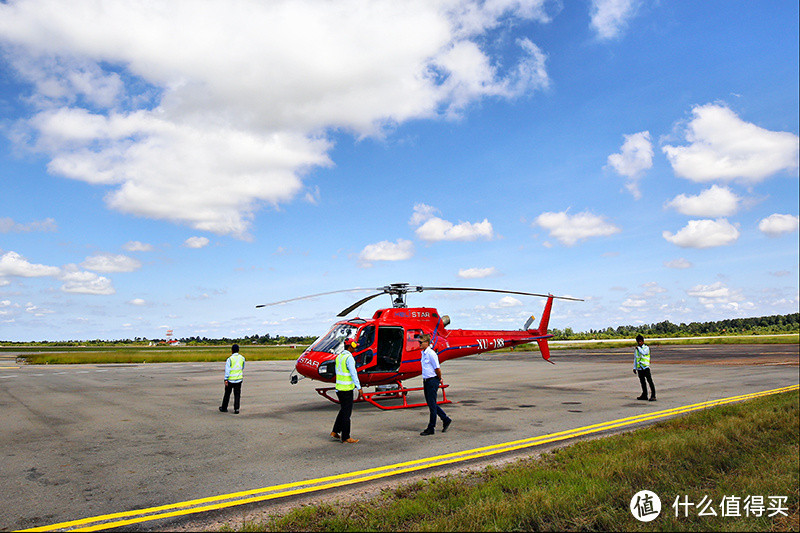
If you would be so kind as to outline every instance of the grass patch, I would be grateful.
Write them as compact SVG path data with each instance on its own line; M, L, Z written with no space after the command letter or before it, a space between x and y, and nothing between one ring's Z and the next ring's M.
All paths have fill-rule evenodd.
M701 411L635 431L571 445L532 459L524 459L502 467L492 467L470 474L450 475L386 490L373 499L303 507L263 522L249 522L243 531L541 531L567 530L606 531L798 531L798 482L800 435L798 392L794 391ZM660 496L663 508L658 518L648 524L637 521L628 508L633 495L644 488ZM788 516L766 509L761 517L746 515L743 502L746 496L763 496L766 508L772 495L788 497L782 507ZM673 504L677 496L697 504L709 497L718 516L700 516L698 507L690 508L686 518L682 509L677 517ZM723 497L741 498L740 517L720 508Z
M199 347L180 346L176 347L163 346L103 347L60 347L46 348L40 347L24 349L15 347L14 352L28 352L21 356L28 364L96 364L141 363L194 362L215 362L224 361L230 354L230 345L225 346ZM240 351L248 361L277 360L293 360L298 358L303 351L304 347L293 348L288 346L258 346L250 347L244 346Z

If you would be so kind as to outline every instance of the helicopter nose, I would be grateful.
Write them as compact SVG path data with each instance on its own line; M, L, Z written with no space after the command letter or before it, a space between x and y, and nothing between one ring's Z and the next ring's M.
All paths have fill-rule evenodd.
M305 354L297 360L296 367L297 372L306 377L317 380L328 380L335 377L335 357L327 353L312 353Z

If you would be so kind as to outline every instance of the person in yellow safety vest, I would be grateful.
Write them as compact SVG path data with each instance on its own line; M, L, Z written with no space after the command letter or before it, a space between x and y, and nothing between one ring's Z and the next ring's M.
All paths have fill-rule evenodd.
M337 355L335 362L336 376L336 392L340 406L331 434L332 439L345 443L357 443L359 439L351 438L350 432L351 428L351 416L354 399L354 389L361 393L361 385L359 381L354 358L352 354L357 348L357 344L354 339L350 338L345 341L345 349Z
M234 414L239 414L241 390L245 363L245 359L239 352L239 348L238 344L233 344L231 348L231 355L226 361L224 380L225 386L225 390L222 405L218 408L222 412L228 412L228 404L232 390L234 394Z
M638 375L642 389L642 395L636 398L639 400L648 400L647 390L647 383L650 386L651 394L648 401L656 401L656 393L653 381L651 376L650 363L650 349L644 342L644 337L640 334L636 336L637 345L635 349L634 367L633 372Z

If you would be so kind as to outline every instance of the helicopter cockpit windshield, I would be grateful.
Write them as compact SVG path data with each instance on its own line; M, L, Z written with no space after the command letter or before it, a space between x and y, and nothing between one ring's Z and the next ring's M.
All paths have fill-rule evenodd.
M311 351L324 352L335 354L341 353L344 349L344 341L355 336L357 330L357 326L348 324L337 324L325 335L317 339L310 348Z

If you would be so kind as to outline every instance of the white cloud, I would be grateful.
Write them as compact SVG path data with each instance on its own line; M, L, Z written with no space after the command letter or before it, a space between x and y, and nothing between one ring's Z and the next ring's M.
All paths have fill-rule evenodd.
M412 241L401 239L394 243L387 241L383 241L373 244L368 245L360 252L359 259L363 266L369 267L373 261L400 261L410 259L414 253L414 247Z
M782 234L797 231L800 224L800 220L797 216L785 214L774 214L762 220L758 223L759 230L771 237L776 237Z
M498 270L494 267L488 267L486 268L479 268L459 269L458 276L465 279L477 279L489 277L493 276L498 275Z
M740 290L730 289L721 282L717 282L710 285L697 285L687 291L687 295L697 298L701 304L708 309L714 309L737 310L753 308L752 303L746 302Z
M692 263L684 258L680 258L678 259L664 262L664 266L668 268L679 269L685 269L693 267Z
M647 282L641 286L645 289L644 296L651 297L657 294L667 292L667 289L663 288L656 282Z
M133 258L124 255L120 255L105 253L87 257L80 267L93 271L106 273L113 272L132 272L141 268L141 262Z
M147 303L144 299L138 298L134 298L136 299L133 299L128 302L130 305L139 306L143 306L147 305Z
M551 236L557 239L564 245L571 246L582 240L594 237L608 236L618 233L622 230L609 222L604 217L592 214L589 211L570 216L566 211L557 213L551 212L546 212L540 215L535 219L534 224L549 230Z
M130 241L124 245L123 244L123 249L130 252L148 252L153 250L153 246L149 244L138 241Z
M665 230L662 235L666 240L681 247L688 248L707 248L727 245L731 244L737 240L740 234L737 228L725 219L721 218L716 220L690 220L686 226L675 234Z
M180 223L199 230L246 238L256 212L264 206L278 206L299 197L316 202L320 193L300 179L311 168L331 165L329 131L349 131L358 136L382 135L387 128L409 120L457 116L470 104L486 97L514 98L549 86L545 53L529 39L518 39L513 50L496 44L504 37L493 30L510 20L549 22L544 0L433 2L426 0L277 0L263 3L246 0L175 0L157 5L124 1L44 0L0 3L0 44L19 78L29 83L32 93L27 99L37 111L15 125L16 139L50 158L50 173L109 187L108 206L134 215Z
M593 0L591 12L591 25L601 39L614 39L627 27L629 20L634 16L640 0Z
M665 208L673 208L684 215L691 216L720 217L730 216L734 214L738 211L739 203L741 199L728 188L715 185L695 196L689 196L681 194L665 204Z
M654 308L658 307L658 302L656 300L657 295L668 292L666 288L661 287L657 282L648 282L641 285L644 290L641 294L633 295L629 297L620 304L620 309L625 312L629 312L635 309Z
M25 312L32 315L36 317L42 317L50 314L54 314L56 312L51 310L47 309L40 308L40 307L33 304L34 303L28 302L25 307Z
M514 307L518 307L523 305L521 301L516 298L509 296L504 296L497 301L489 304L488 307L492 309L505 309Z
M418 226L430 219L435 217L439 212L439 210L429 205L420 203L415 205L414 207L412 216L408 223L414 226Z
M652 167L653 149L648 130L630 135L624 135L625 141L622 146L620 153L611 154L607 159L608 165L621 175L627 177L626 187L633 195L638 200L641 196L638 185L638 180L644 172Z
M420 226L414 231L420 239L430 242L445 241L472 241L480 239L491 240L494 236L492 224L486 218L481 222L472 223L468 222L462 222L455 224L434 215L439 210L425 204L417 204L414 208L414 212L409 223Z
M27 259L15 252L9 251L0 257L0 276L33 277L37 277L58 276L62 270L58 267L30 263Z
M476 223L462 222L458 224L454 224L448 221L436 217L427 221L421 226L414 231L420 239L431 242L442 241L472 241L480 239L484 239L489 240L493 238L493 228L488 219Z
M34 85L35 92L32 98L33 102L41 106L53 101L66 105L74 104L79 98L99 107L112 107L124 88L120 75L114 72L103 72L102 68L94 62L72 56L39 56L20 54L11 57L11 63L24 79ZM2 27L0 27L0 36L2 36Z
M33 264L15 252L8 252L0 258L0 276L39 277L52 277L63 282L61 289L63 292L102 295L115 294L115 290L110 280L95 273L80 270L77 265L69 264L61 268L38 264Z
M57 231L57 226L54 219L50 218L40 221L35 221L28 223L18 223L8 217L0 218L0 233L17 233L37 231L46 232Z
M92 272L80 271L76 265L66 265L58 278L64 282L61 288L63 292L96 295L110 295L116 292L110 280Z
M205 237L200 237L194 236L189 238L184 242L184 246L190 248L198 249L202 248L206 246L210 243L209 239Z
M744 121L728 108L720 105L709 104L694 107L692 111L694 118L687 124L684 132L685 140L691 144L684 146L667 145L662 148L677 175L698 182L739 180L748 183L757 183L781 171L790 171L798 169L798 136L788 132L773 132Z
M628 311L632 309L639 309L647 307L647 300L640 298L628 298L619 306L623 308L623 310Z

